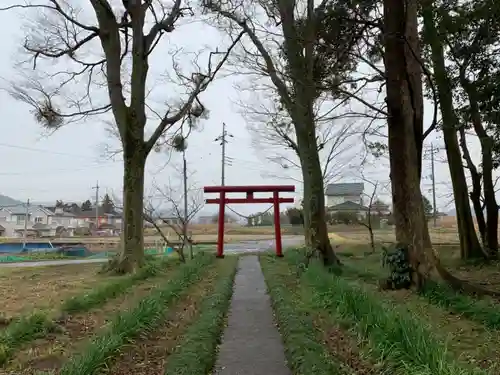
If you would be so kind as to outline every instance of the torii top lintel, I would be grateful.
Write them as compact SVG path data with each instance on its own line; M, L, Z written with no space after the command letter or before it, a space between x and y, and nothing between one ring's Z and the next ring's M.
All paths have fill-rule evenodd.
M220 192L229 193L254 193L277 192L295 192L295 185L240 185L236 186L204 186L204 193L222 193Z

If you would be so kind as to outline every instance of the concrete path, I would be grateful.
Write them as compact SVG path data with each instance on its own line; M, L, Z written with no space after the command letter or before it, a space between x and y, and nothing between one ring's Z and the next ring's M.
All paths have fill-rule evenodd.
M265 281L259 262L258 257L249 255L240 258L238 272L235 279L234 288L228 319L228 325L225 329L219 351L219 355L213 375L292 375L287 366L281 337L274 323L270 299L267 293Z
M229 254L241 254L247 252L261 252L266 251L275 247L275 240L257 240L253 241L246 241L224 244L224 253ZM101 263L107 262L108 258L99 258L99 259L51 260L27 262L5 263L0 263L0 267L33 267L50 266L76 264ZM283 247L296 246L301 245L304 241L303 236L283 236L282 241Z

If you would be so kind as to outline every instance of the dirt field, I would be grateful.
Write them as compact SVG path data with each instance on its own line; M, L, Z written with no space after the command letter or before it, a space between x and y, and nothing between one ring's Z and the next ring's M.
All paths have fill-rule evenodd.
M90 290L96 285L109 279L102 276L97 276L97 271L101 265L91 264L75 265L43 267L33 269L16 269L4 268L0 269L0 301L2 301L2 306L0 310L4 317L8 318L22 314L32 312L36 309L43 310L50 310L58 308L62 301L75 295Z
M330 237L331 239L337 242L367 243L370 241L369 230L363 227L337 226L329 227ZM433 228L429 228L432 242L436 244L457 244L459 240L458 238L458 234L455 228ZM393 229L379 229L374 231L374 238L376 242L391 242L395 241L395 235Z
M0 327L0 375L34 375L42 373L57 373L81 375L104 372L111 375L138 374L162 374L170 356L175 353L177 363L183 364L187 361L175 352L178 347L184 347L187 357L200 354L198 345L191 349L183 341L189 328L193 337L203 340L203 360L212 362L216 352L218 332L224 324L223 316L228 305L237 258L231 257L216 262L213 257L201 257L185 264L166 262L147 278L136 278L132 284L129 276L115 277L108 283L103 283L107 278L96 276L96 267L66 266L26 270L2 271L0 277L4 289L0 298L9 299L2 309L12 315L23 314L29 316L34 308L56 309L63 298L68 302L68 297L77 294L77 285L81 286L77 298L81 301L71 309L62 310L66 314L48 315L38 323L33 319L23 320L13 320ZM205 330L199 332L193 327L196 323ZM216 310L222 318L214 319ZM210 334L206 335L208 322ZM174 372L179 373L183 368Z
M224 237L225 243L254 240L260 240L273 239L275 236L274 226L260 227L247 227L239 225L229 224L225 226ZM357 226L336 225L329 227L329 231L333 240L343 242L347 241L358 242L369 242L369 232L365 227ZM82 242L89 246L90 250L95 251L110 250L117 246L119 242L119 237L106 237L74 237L53 239L53 241L61 241L71 243ZM205 243L216 243L218 227L215 223L208 225L194 225L189 228L194 242ZM458 236L455 227L451 226L443 226L435 228L430 227L431 237L434 243L458 243ZM392 229L381 229L374 231L376 241L383 242L390 242L394 241L394 234ZM162 237L156 234L155 230L149 229L145 229L145 243L147 247L155 246L158 242L162 242ZM303 231L302 227L283 226L281 231L283 235L302 235ZM167 228L163 228L165 233L170 240L176 241L177 237L174 231ZM22 239L9 239L9 241L22 241Z

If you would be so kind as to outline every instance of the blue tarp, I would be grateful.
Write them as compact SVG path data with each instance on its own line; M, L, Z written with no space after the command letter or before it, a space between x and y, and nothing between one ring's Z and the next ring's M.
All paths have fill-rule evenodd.
M0 253L19 253L23 252L23 243L21 242L7 242L5 243L0 243ZM28 242L26 247L30 249L43 249L47 250L53 248L52 244L49 242Z

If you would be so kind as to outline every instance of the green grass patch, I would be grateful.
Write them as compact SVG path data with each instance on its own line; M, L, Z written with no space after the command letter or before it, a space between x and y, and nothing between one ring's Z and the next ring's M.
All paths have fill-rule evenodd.
M384 364L391 373L398 373L408 375L456 375L489 374L482 370L461 368L448 354L445 345L441 342L426 328L424 323L406 311L395 306L389 306L358 284L346 279L327 272L324 267L316 262L312 262L308 268L301 276L301 282L310 289L310 301L315 307L335 316L350 324L364 338L368 339L372 356L378 356L377 361ZM287 253L287 259L292 264L296 264L301 255L296 251Z
M117 277L117 280L98 286L90 292L72 297L64 301L61 307L61 312L69 314L79 312L84 312L102 304L107 301L113 299L126 292L137 283L155 276L164 271L169 266L175 263L172 258L165 258L158 262L150 261L135 274L128 276Z
M296 270L285 263L271 255L262 255L260 258L268 289L285 347L288 364L295 375L329 375L342 374L341 366L329 355L328 351L319 339L320 335L314 326L313 317L300 299L291 291L297 289L297 284L291 286L290 281L298 278ZM291 261L296 260L292 257Z
M22 344L43 336L48 333L54 330L55 326L52 321L48 319L46 315L41 313L36 313L29 316L17 318L4 330L0 334L0 365L3 365L11 356L16 348L17 348Z
M62 368L58 375L87 375L96 374L120 348L139 334L149 332L161 324L168 314L169 308L178 300L189 285L200 280L204 270L212 263L214 258L207 255L201 254L192 261L182 265L177 269L170 280L156 289L149 295L141 300L135 308L117 314L108 328L93 337L87 346L83 348L80 355L71 358Z
M472 321L479 323L491 329L500 329L500 307L492 301L487 299L480 299L454 291L446 285L439 282L430 282L427 286L420 294L421 297L426 299L430 304L446 309L451 312L461 315ZM387 272L381 268L377 270L372 266L368 269L360 264L351 264L345 266L346 276L355 276L369 282L375 282L379 279L385 276Z
M443 307L454 313L460 314L491 329L500 329L500 307L493 302L485 299L476 299L470 296L461 294L454 291L446 285L432 282L423 290L422 295L431 303L438 306Z
M233 289L234 278L237 270L236 266L237 258L225 261L231 261L233 265L228 272L220 275L216 283L214 292L203 300L198 318L187 330L182 343L168 359L165 369L165 375L200 375L209 373L215 364L217 352L217 346L220 342L222 331L224 327L224 319L229 307Z
M0 263L10 263L25 262L29 262L49 260L57 260L78 259L82 259L79 257L67 256L67 255L55 253L36 253L32 254L19 256L15 255L10 255L0 256Z

